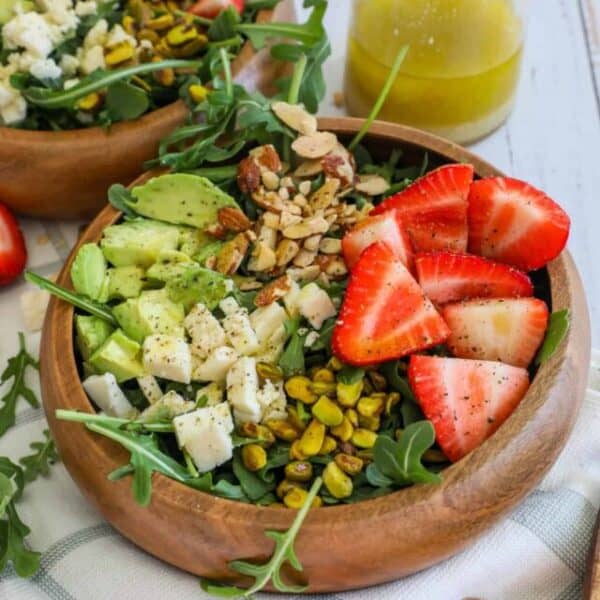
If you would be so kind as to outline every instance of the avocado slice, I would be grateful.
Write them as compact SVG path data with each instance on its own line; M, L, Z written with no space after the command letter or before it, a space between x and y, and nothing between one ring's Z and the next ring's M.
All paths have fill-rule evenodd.
M214 241L214 237L213 237L201 230L191 227L182 227L180 229L180 242L179 251L191 257L192 257L208 244Z
M111 226L105 229L100 246L107 260L116 267L132 266L133 265L146 268L152 265L157 259L161 251L168 250L177 250L180 234L179 228L168 224L150 220L140 219Z
M95 316L77 315L75 319L76 337L76 341L79 351L86 362L92 354L101 346L115 329L107 322Z
M138 214L151 218L179 225L189 225L202 230L216 222L219 209L228 206L239 208L234 199L219 188L206 178L190 174L179 173L162 175L151 179L143 185L133 188L132 193L134 200L126 203Z
M109 300L120 299L136 298L140 295L145 284L145 273L143 268L134 265L111 268L107 270L107 294Z
M135 341L126 336L122 329L117 329L111 334L97 350L93 353L89 360L89 365L99 373L112 372L119 383L133 378L142 376L145 372L140 359L141 351L141 346Z
M72 264L70 274L75 291L81 294L85 295L94 300L102 300L107 266L105 258L101 249L95 243L88 243L81 246Z
M212 311L223 298L227 295L228 291L225 277L219 273L196 265L194 268L190 268L181 274L169 280L165 288L168 294L170 299L174 302L183 304L186 313L196 304L200 302L204 304Z
M183 321L185 316L183 305L171 301L165 289L142 292L138 298L127 300L113 308L113 313L124 332L136 342L142 343L147 336L154 334L172 335L176 337L184 337Z
M198 265L187 255L179 251L168 250L160 253L156 263L149 268L146 273L149 279L166 282L176 276L183 274L188 269Z

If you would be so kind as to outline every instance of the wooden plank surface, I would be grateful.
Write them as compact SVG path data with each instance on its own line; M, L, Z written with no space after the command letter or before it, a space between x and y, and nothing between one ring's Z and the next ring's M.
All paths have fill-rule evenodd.
M489 137L473 146L473 150L506 172L542 188L564 206L572 218L573 227L569 245L583 278L591 311L593 343L600 346L600 193L600 116L597 91L600 80L600 13L599 0L545 0L532 4L521 80L516 107L508 122ZM326 24L332 42L333 54L326 66L328 97L322 108L322 114L344 114L333 105L333 93L342 90L347 31L352 3L348 0L331 0ZM302 0L296 0L300 9Z

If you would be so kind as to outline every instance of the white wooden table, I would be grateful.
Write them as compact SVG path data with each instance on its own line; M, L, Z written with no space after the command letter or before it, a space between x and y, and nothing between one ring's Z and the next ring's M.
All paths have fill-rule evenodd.
M538 0L531 3L529 24L522 76L515 110L505 125L484 140L471 146L474 151L506 173L529 182L545 191L565 208L571 217L573 225L569 244L583 279L589 301L594 346L600 346L600 30L600 0ZM350 0L331 0L326 20L333 53L326 66L327 100L322 107L322 114L345 114L332 103L333 92L342 90L347 35L351 5ZM300 13L303 0L296 0Z

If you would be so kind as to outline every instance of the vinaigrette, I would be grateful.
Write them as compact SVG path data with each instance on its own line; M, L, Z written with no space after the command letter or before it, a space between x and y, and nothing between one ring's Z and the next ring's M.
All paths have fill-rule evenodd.
M461 143L470 142L485 135L502 123L511 110L519 76L523 38L523 23L511 0L355 0L354 19L350 34L347 57L345 88L346 101L349 112L356 116L366 116L384 84L394 59L401 46L410 43L410 49L380 116L383 120L395 121L428 130Z

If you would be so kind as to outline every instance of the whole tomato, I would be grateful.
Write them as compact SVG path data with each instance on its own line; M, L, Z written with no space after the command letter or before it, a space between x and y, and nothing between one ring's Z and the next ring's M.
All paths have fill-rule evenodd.
M211 19L215 18L224 10L231 6L235 8L240 15L243 12L245 4L245 0L200 0L186 10L187 11L198 16Z

